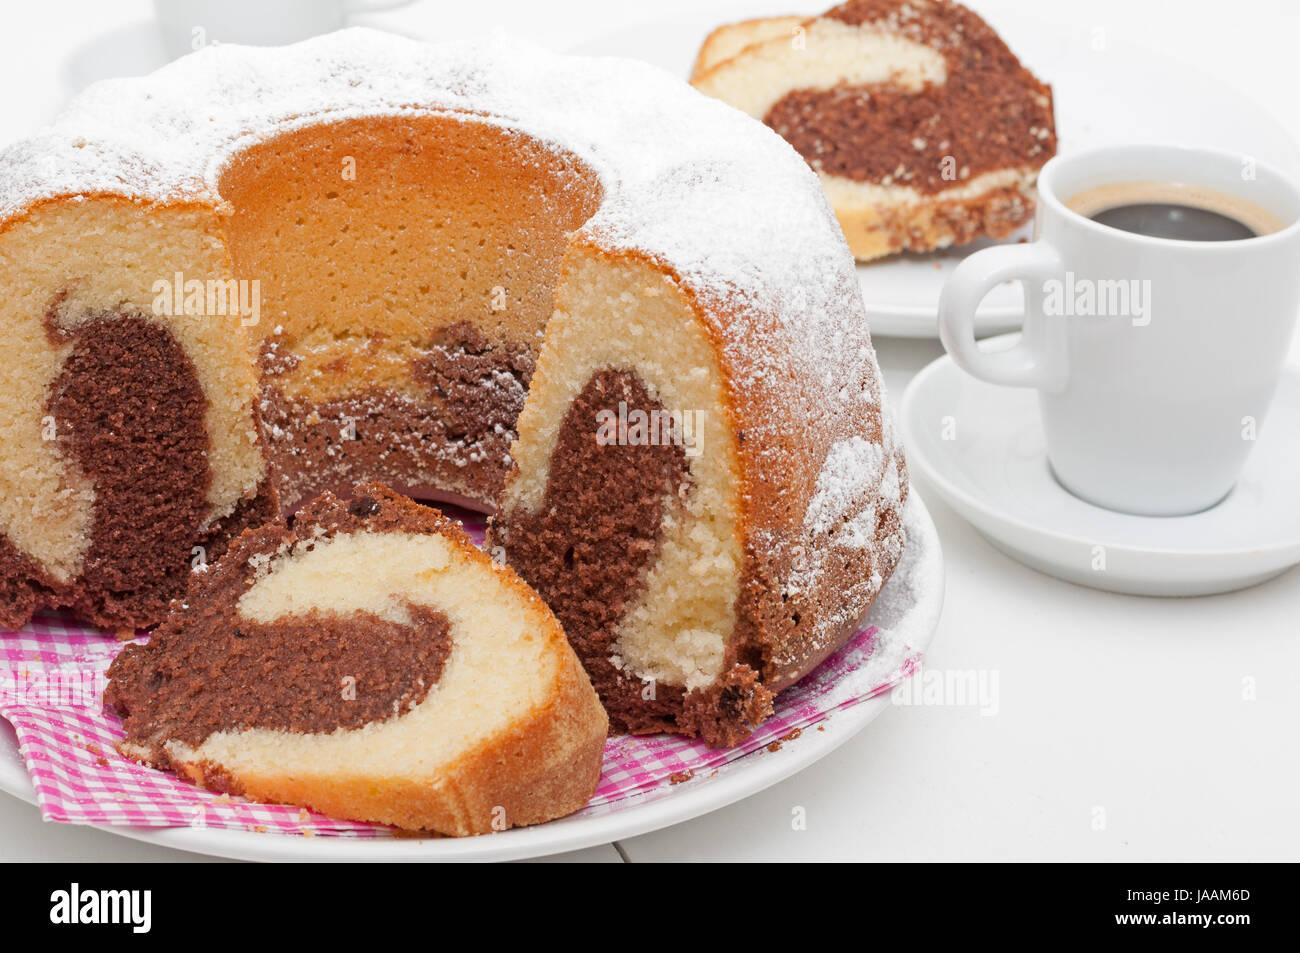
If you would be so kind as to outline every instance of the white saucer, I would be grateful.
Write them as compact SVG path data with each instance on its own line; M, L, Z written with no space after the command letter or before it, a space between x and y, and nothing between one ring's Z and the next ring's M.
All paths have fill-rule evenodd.
M1184 517L1151 518L1122 514L1088 504L1065 491L1050 473L1034 390L998 387L975 380L945 356L924 367L906 390L901 401L901 426L911 472L934 490L997 548L1033 568L1081 585L1137 595L1188 596L1225 592L1262 582L1300 563L1300 377L1300 369L1288 369L1237 486L1224 501L1206 512ZM1012 342L1014 334L995 339L994 348Z
M1093 25L1066 28L995 3L984 14L1022 61L1053 89L1060 153L1098 145L1131 142L1164 142L1220 148L1252 155L1294 173L1300 172L1300 153L1286 128L1249 97L1184 62L1107 34L1102 49L1094 49ZM857 267L873 336L937 338L937 301L944 282L964 256L993 243L985 241L940 253L897 255ZM746 16L791 12L787 0L746 0L742 3L701 3L690 15L654 20L580 42L567 52L642 59L685 79L704 36L718 24ZM1018 329L1023 315L1023 294L1019 283L1008 282L991 289L976 313L976 332L982 336ZM1013 242L1032 235L1027 225L1005 240Z

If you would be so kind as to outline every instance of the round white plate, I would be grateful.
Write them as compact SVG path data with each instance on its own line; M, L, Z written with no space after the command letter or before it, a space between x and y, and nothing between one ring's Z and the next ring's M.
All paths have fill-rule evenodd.
M1219 148L1255 157L1293 172L1300 172L1300 151L1283 126L1249 97L1180 61L1092 30L1091 25L1072 31L1008 10L998 10L987 17L1024 64L1052 87L1061 153L1109 143L1166 142ZM936 309L941 286L963 256L993 243L986 240L946 252L900 255L857 266L873 335L937 338ZM579 44L570 53L624 56L650 62L685 79L706 33L723 22L770 11L740 12L724 6L721 11L643 24ZM976 320L977 334L995 334L1019 328L1023 314L1023 295L1019 283L1007 283L993 289L980 306ZM1006 241L1031 237L1032 227L1027 225Z
M888 693L837 713L820 723L824 730L806 730L774 751L761 748L704 776L618 802L605 813L569 817L532 827L469 838L389 838L307 837L212 828L154 828L99 825L105 831L167 847L230 858L273 861L410 861L511 860L576 850L642 834L707 813L765 789L817 761L851 738L890 705ZM909 633L913 649L924 653L938 624L943 600L942 586L930 586L928 591L914 592L911 579L943 579L942 556L934 525L918 493L911 493L905 513L908 542L898 568L865 620L884 629ZM11 726L0 717L0 789L32 804L37 801Z
M1035 391L1000 387L974 380L944 355L915 376L901 401L901 426L910 469L995 546L1035 569L1089 587L1139 595L1184 596L1224 592L1263 582L1300 562L1300 443L1293 438L1300 429L1300 370L1287 370L1236 488L1218 506L1191 516L1154 518L1129 515L1100 508L1071 495L1052 477L1046 457ZM990 349L1009 345L1019 335L1010 335L985 343Z

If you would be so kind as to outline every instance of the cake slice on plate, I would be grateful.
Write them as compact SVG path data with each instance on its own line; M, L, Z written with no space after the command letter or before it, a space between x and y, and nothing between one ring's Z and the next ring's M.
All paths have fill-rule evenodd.
M240 536L222 562L196 577L187 596L145 645L127 647L111 666L105 700L122 718L127 736L119 747L126 756L173 771L203 786L265 801L304 805L329 815L455 835L475 834L546 821L576 811L592 796L600 771L608 718L552 612L509 569L493 562L450 520L377 484L359 486L349 503L327 493L300 510L290 526L278 522Z
M697 88L760 119L780 134L816 169L855 257L865 260L900 251L926 251L967 243L979 237L1004 238L1032 217L1037 171L1057 149L1051 91L1023 66L995 31L976 14L951 0L851 0L822 15L797 22L786 16L722 26L706 39L691 80Z

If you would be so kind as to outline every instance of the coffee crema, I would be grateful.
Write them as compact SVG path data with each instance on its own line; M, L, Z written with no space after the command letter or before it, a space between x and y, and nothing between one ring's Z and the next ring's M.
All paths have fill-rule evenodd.
M1284 229L1285 223L1268 209L1234 195L1205 187L1173 182L1135 181L1101 185L1077 193L1064 202L1071 210L1103 225L1147 237L1202 242L1235 241L1266 235Z

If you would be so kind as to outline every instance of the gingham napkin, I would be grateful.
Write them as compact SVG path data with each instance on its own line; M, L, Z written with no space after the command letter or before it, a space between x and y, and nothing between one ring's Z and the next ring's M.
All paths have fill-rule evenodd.
M393 836L388 827L333 819L304 809L258 803L205 791L168 774L136 764L118 754L114 745L123 736L119 721L101 707L106 669L125 644L61 615L41 614L21 631L0 630L0 714L12 724L44 818L53 821L157 827L200 826L308 835ZM862 630L804 680L778 696L775 713L744 743L732 749L711 749L701 742L669 735L612 737L606 741L602 776L594 797L578 815L611 813L630 797L669 789L672 785L722 769L743 757L758 757L832 714L887 691L913 671L920 659L901 637L873 627ZM478 543L482 540L482 520L466 517L466 528Z

